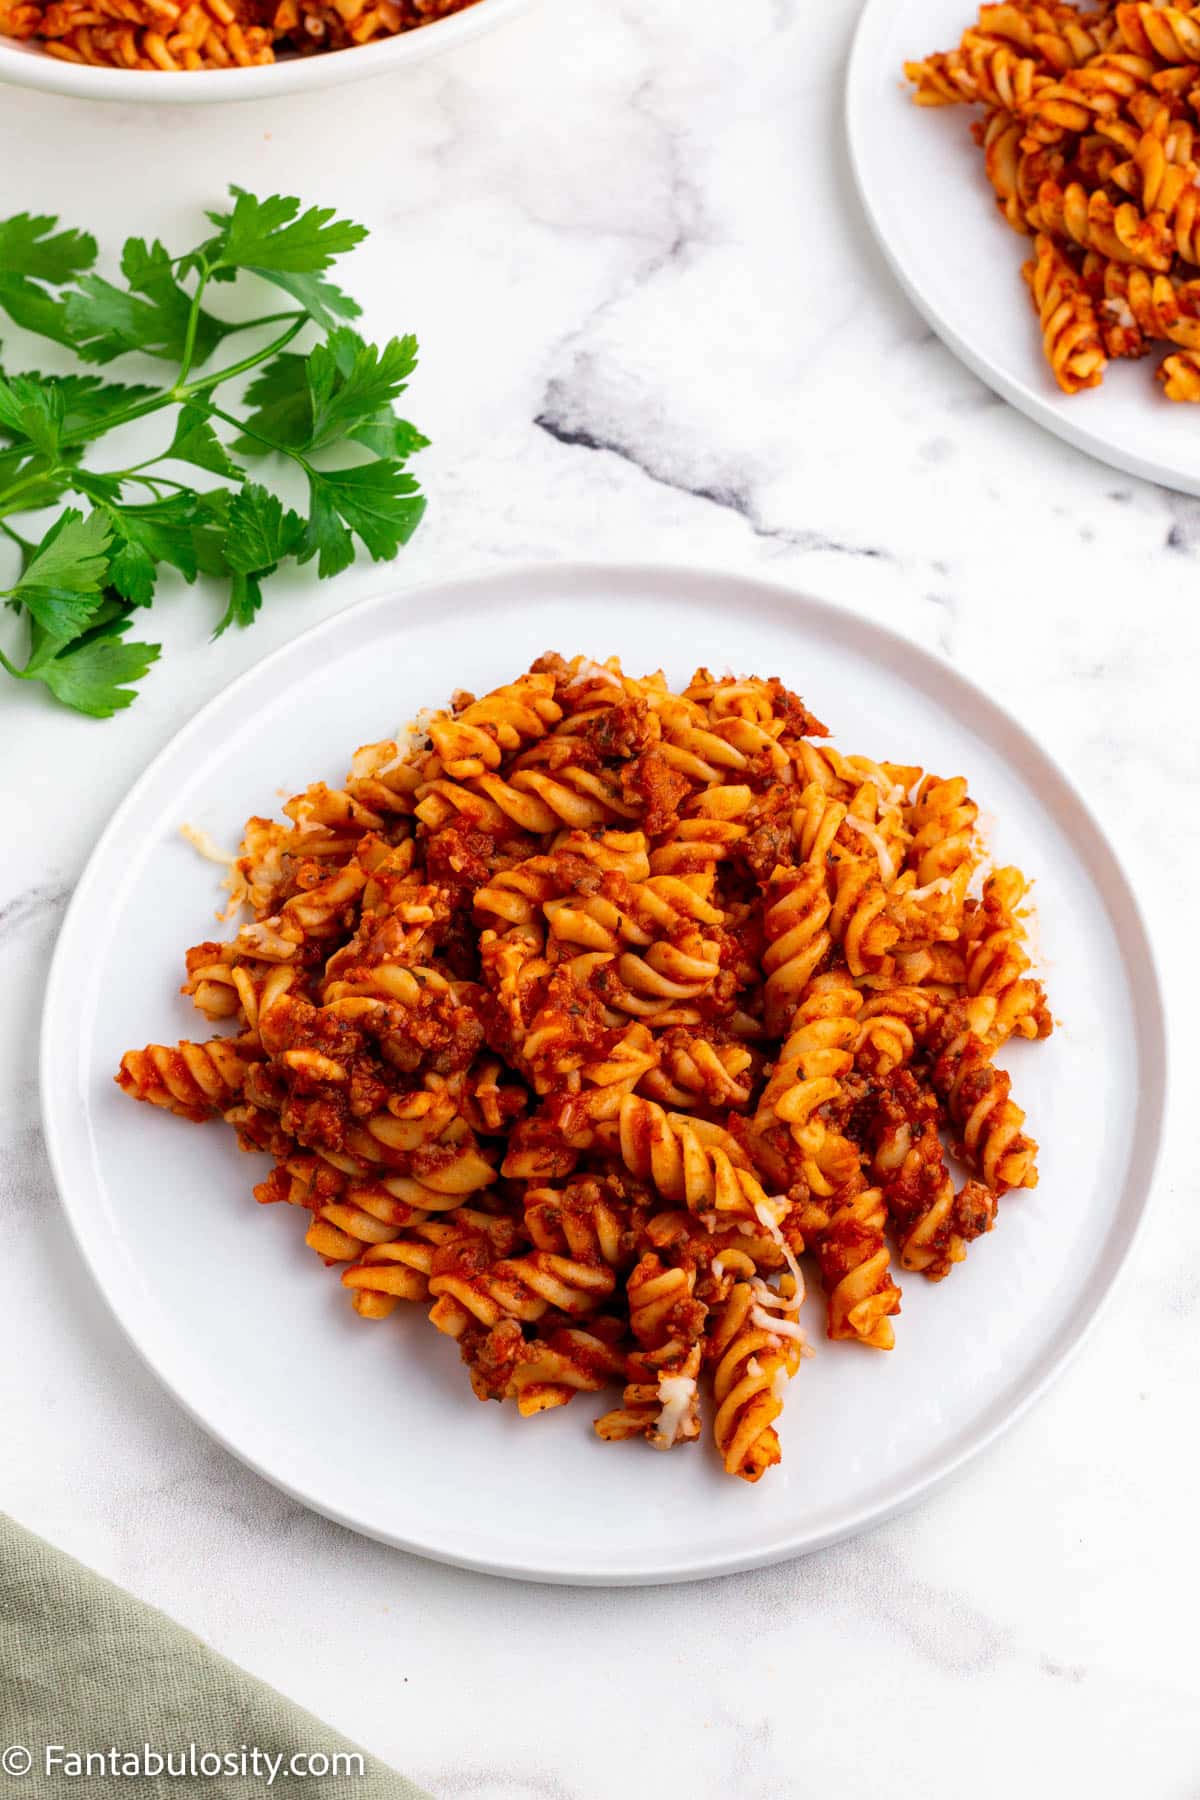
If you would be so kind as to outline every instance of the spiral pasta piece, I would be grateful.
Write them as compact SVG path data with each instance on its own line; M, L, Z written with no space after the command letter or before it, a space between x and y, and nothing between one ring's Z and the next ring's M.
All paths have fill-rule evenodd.
M988 1046L970 1029L969 1014L960 1003L948 1008L935 1026L929 1046L935 1058L930 1072L935 1088L943 1098L951 1118L958 1129L961 1154L993 1193L1000 1195L1010 1188L1037 1186L1037 1144L1022 1131L1025 1115L1011 1098L1011 1081L1006 1071L994 1067Z
M1051 1022L1041 984L1027 975L1032 962L1026 947L1024 925L1017 913L1027 885L1019 870L1009 867L994 871L985 882L980 903L972 906L964 923L963 936L966 949L965 984L967 994L988 1000L992 1014L985 1026L976 1025L986 1044L994 1050L1015 1034L1027 1039L1049 1036Z
M929 886L941 880L949 881L956 898L961 902L978 859L976 833L978 808L970 798L965 781L961 777L946 781L927 774L921 781L909 813L911 840L905 859L920 885Z
M893 966L892 952L900 938L900 929L889 911L887 887L880 878L876 861L845 854L835 863L835 896L828 920L831 939L841 950L851 974L857 976L873 973L887 974Z
M480 700L472 700L454 713L436 713L427 721L426 730L433 749L450 779L461 780L499 768L505 755L543 737L564 715L554 698L555 680L549 673L529 673L514 683L498 688Z
M802 1339L781 1335L777 1325L754 1323L756 1308L754 1289L749 1282L737 1282L715 1320L707 1341L706 1354L713 1368L714 1414L713 1435L726 1472L749 1482L757 1482L768 1468L779 1462L781 1453L775 1423L783 1409L782 1389L800 1364Z
M1041 324L1044 353L1059 386L1068 394L1099 384L1107 360L1098 331L1093 303L1084 291L1075 270L1051 238L1040 232L1035 240L1035 257L1024 265L1022 271L1030 290Z
M760 1097L756 1121L761 1127L776 1119L793 1126L803 1127L818 1107L839 1096L842 1078L852 1069L860 1033L857 1018L864 999L843 973L816 977L806 987L777 1062Z
M859 1017L854 1049L855 1065L868 1074L880 1078L911 1062L927 1031L939 1003L936 996L921 988L901 984L865 996Z
M622 1194L619 1182L610 1176L581 1175L569 1181L560 1189L548 1184L530 1183L523 1199L523 1224L535 1248L593 1262L600 1259L618 1271L631 1265L636 1256L642 1213Z
M925 1274L931 1280L941 1280L966 1256L968 1243L993 1228L997 1197L982 1183L970 1179L957 1194L946 1166L935 1113L911 1076L907 1074L881 1094L874 1130L873 1175L881 1187L903 1268Z
M605 1441L618 1441L634 1436L644 1436L654 1448L667 1449L698 1438L700 1430L698 1387L707 1306L695 1298L696 1273L694 1266L668 1264L659 1253L646 1252L629 1274L626 1285L630 1324L638 1349L629 1356L627 1381L620 1406L597 1419L594 1429Z
M444 1226L419 1203L434 1197L411 1181L356 1182L319 1158L301 1155L289 1157L282 1169L290 1179L287 1191L278 1197L309 1208L313 1216L304 1241L325 1264L357 1262L366 1247L392 1243L413 1227L430 1225L429 1241L442 1241L439 1232L462 1230L462 1212L451 1213L456 1223ZM276 1198L273 1193L255 1190L260 1199Z
M1165 273L1171 267L1175 241L1165 215L1158 212L1143 214L1132 200L1117 204L1101 189L1088 190L1079 182L1070 182L1064 187L1050 177L1040 185L1036 204L1030 214L1030 221L1041 234L1074 241L1080 247L1117 261L1133 263L1153 272Z
M838 1191L828 1209L828 1223L812 1240L827 1298L827 1335L834 1340L858 1342L873 1348L888 1350L895 1346L891 1317L900 1311L900 1291L890 1275L890 1254L885 1237L886 1209L881 1190L850 1182Z
M834 938L828 927L832 906L822 866L808 863L800 872L778 871L770 880L762 919L767 943L762 963L766 975L765 998L767 1031L779 1036L793 1016L809 980L830 952Z
M980 102L1014 113L1023 111L1041 94L1052 87L1053 79L1041 57L1021 56L1011 45L980 33L966 35L961 48L904 64L904 74L915 87L914 100L925 107Z
M1200 62L1200 21L1194 13L1173 7L1136 3L1121 3L1115 7L1116 23L1122 42L1137 57L1148 59L1158 58L1167 63L1184 64Z
M1151 341L1164 338L1187 349L1200 349L1200 280L1184 280L1178 274L1153 276L1137 268L1094 258L1085 259L1084 278L1096 296L1097 311L1109 356L1134 358L1145 354ZM1186 196L1188 218L1196 201L1190 188ZM1176 226L1185 213L1181 206L1176 213Z
M1174 352L1163 359L1156 376L1163 386L1166 399L1177 402L1194 403L1200 402L1200 353L1182 350Z
M533 1324L551 1310L574 1318L595 1310L614 1290L617 1281L609 1265L537 1250L521 1256L494 1261L488 1240L481 1238L453 1243L435 1256L428 1290L436 1302L430 1313L431 1322L448 1335L459 1337L472 1319L488 1329L506 1317Z
M751 1167L750 1159L735 1138L722 1128L690 1115L671 1113L635 1094L628 1094L621 1100L617 1145L624 1164L634 1174L652 1183L659 1196L695 1212L715 1214L718 1220L728 1216L759 1220L761 1207L770 1210L771 1203Z
M1023 235L1028 235L1030 230L1021 189L1021 168L1024 155L1024 125L1018 118L1002 109L996 109L989 116L983 135L985 173L996 194L998 207L1010 226Z
M756 1057L744 1044L715 1042L687 1028L671 1028L664 1033L659 1064L644 1075L638 1085L638 1093L669 1109L678 1110L704 1106L716 1110L745 1107L751 1099Z
M215 1038L202 1043L184 1041L175 1046L153 1045L123 1054L116 1081L132 1097L200 1123L232 1106L242 1092L248 1064L254 1057L253 1049L232 1039Z
M1115 32L1112 21L1102 13L1081 16L1068 6L1012 4L982 4L978 16L978 31L985 36L1010 42L1032 57L1038 57L1058 74L1082 66L1110 46Z
M701 1370L702 1346L698 1341L680 1362L663 1363L659 1357L636 1358L638 1378L625 1385L621 1405L597 1418L593 1427L600 1438L610 1443L635 1437L644 1437L654 1449L664 1450L699 1439L701 1428L697 1379Z
M493 1229L501 1247L511 1247L511 1232L496 1230L496 1223L481 1215L464 1211L453 1219L422 1219L418 1213L396 1236L369 1243L341 1275L342 1282L351 1292L353 1308L362 1317L376 1319L389 1316L401 1301L423 1301L429 1298L429 1283L436 1253L469 1230Z
M485 1333L470 1333L459 1343L478 1399L513 1400L523 1418L566 1405L578 1392L598 1392L624 1372L624 1354L595 1329L565 1325L529 1339L515 1319L505 1319Z
M1057 142L1067 133L1088 131L1096 120L1107 120L1117 116L1139 90L1147 87L1156 70L1152 60L1120 50L1102 51L1084 66L1069 70L1060 80L1038 85L1009 110L1020 111L1026 121L1030 136L1044 142Z

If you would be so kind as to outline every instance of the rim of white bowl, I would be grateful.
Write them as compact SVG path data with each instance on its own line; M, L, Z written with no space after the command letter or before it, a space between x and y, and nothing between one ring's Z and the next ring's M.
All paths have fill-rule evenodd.
M78 98L152 104L193 104L267 99L361 81L402 67L419 65L499 26L535 5L537 0L478 0L464 10L404 33L351 48L247 68L169 73L119 69L72 63L50 55L36 44L0 39L0 82Z

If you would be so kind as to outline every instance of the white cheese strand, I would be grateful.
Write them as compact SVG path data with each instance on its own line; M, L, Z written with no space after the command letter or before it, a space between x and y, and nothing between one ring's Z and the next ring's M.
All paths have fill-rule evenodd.
M844 822L863 835L875 853L883 882L886 886L893 881L896 873L894 861L881 835L876 827L848 812Z
M757 1328L783 1338L790 1338L800 1345L802 1355L813 1355L806 1331L795 1317L787 1316L798 1312L804 1297L803 1283L798 1284L796 1293L790 1297L778 1293L757 1276L751 1283L753 1304L749 1316L752 1324Z
M203 857L213 862L231 869L235 866L237 858L234 854L221 848L207 831L185 823L180 828L180 835Z
M651 1440L658 1448L669 1448L679 1441L685 1425L692 1423L692 1413L697 1391L696 1379L685 1375L663 1375L658 1384L657 1395L661 1408Z
M617 689L621 689L621 681L612 672L593 660L587 659L582 666L564 686L564 691L570 691L591 681L600 681Z
M797 1306L803 1301L805 1290L804 1278L791 1247L784 1237L777 1219L771 1208L773 1203L767 1200L755 1202L755 1214L761 1224L782 1251L789 1270L796 1284ZM786 1206L785 1202L777 1201L773 1204Z
M924 886L910 890L906 898L913 901L919 901L936 894L944 894L951 891L952 885L950 877L942 877L934 880Z
M757 1328L777 1336L793 1339L801 1346L802 1354L812 1354L805 1328L795 1320L781 1317L766 1311L760 1306L753 1306L749 1315L751 1322Z

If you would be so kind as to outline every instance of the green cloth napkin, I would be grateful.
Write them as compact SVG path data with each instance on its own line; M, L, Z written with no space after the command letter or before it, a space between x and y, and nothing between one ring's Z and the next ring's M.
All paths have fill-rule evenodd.
M134 1800L240 1799L268 1793L280 1800L429 1800L422 1790L208 1647L158 1610L144 1604L0 1514L0 1793L4 1800L107 1800L124 1791ZM73 1757L93 1754L92 1772L73 1773ZM310 1772L306 1761L289 1773L292 1757L315 1758ZM162 1772L154 1771L154 1755L162 1756ZM122 1758L137 1757L137 1772Z

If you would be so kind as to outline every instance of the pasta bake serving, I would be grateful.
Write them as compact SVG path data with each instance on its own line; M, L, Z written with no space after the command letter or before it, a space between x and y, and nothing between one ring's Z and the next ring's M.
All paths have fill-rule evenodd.
M1133 0L1086 10L1057 0L1005 0L984 6L956 49L904 65L919 105L978 104L987 110L973 128L1000 211L1010 226L1034 241L1023 271L1040 324L1044 354L1060 388L1070 395L1099 384L1109 359L1142 357L1156 341L1175 346L1155 371L1168 400L1200 402L1200 148L1197 133L1200 86L1200 13Z
M220 1035L126 1052L116 1079L130 1095L197 1122L223 1117L244 1147L275 1159L255 1198L297 1207L316 1257L338 1270L350 1304L367 1321L414 1302L458 1345L475 1393L532 1415L613 1386L622 1390L594 1425L600 1437L670 1448L699 1438L703 1404L724 1470L753 1483L781 1456L776 1428L788 1383L810 1350L800 1318L807 1258L820 1283L828 1338L887 1351L901 1303L896 1268L940 1282L993 1225L1004 1194L1036 1185L1036 1147L995 1055L1010 1038L1044 1038L1052 1023L1025 938L1025 879L1014 867L986 871L967 782L835 750L824 726L780 680L696 673L682 694L608 663L546 655L512 683L420 718L403 746L389 739L357 750L342 788L317 783L285 804L286 824L253 817L228 875L233 900L254 914L230 939L190 949L183 991Z

